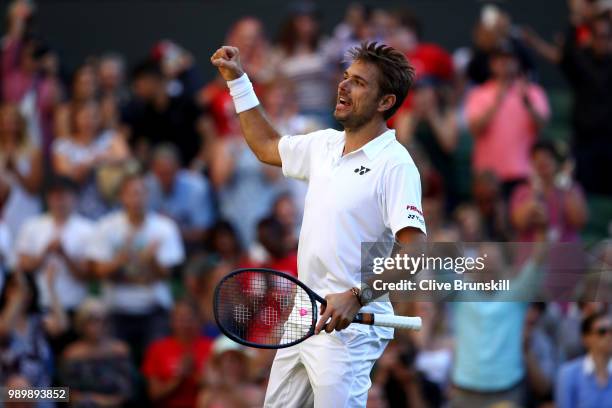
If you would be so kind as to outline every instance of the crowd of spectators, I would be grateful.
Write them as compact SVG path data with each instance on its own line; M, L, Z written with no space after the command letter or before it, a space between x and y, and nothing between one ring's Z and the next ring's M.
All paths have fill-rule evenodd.
M0 384L17 387L69 386L72 406L261 407L274 352L241 347L219 334L212 312L212 293L218 280L237 267L265 266L297 275L297 243L307 186L258 161L244 141L229 92L221 77L204 78L190 51L167 39L153 45L145 59L129 69L119 50L89 57L78 67L64 67L55 49L36 28L36 7L30 0L10 2L0 57ZM364 40L379 40L404 52L416 68L416 86L389 124L414 158L422 177L424 210L430 241L534 242L542 229L548 241L582 244L589 247L585 269L611 270L612 260L612 125L612 11L604 0L570 0L566 34L561 42L548 42L531 29L517 27L507 12L488 4L472 30L472 45L452 52L428 41L422 23L410 11L380 9L354 3L331 33L322 32L319 10L310 1L292 3L275 39L271 39L256 16L241 17L229 29L224 43L239 47L243 64L271 121L284 134L303 134L323 127L338 127L331 114L346 50ZM473 407L499 403L509 407L612 407L612 322L608 303L583 295L580 302L514 302L398 303L396 312L423 317L422 331L398 333L374 369L368 407ZM573 102L568 141L545 137L547 124L555 114L546 91L540 84L535 54L542 55L565 75Z

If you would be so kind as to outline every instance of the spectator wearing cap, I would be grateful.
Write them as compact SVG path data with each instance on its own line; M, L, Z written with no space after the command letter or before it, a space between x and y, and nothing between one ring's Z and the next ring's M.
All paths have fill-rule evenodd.
M180 266L184 260L185 256L179 229L174 221L157 213L149 211L146 199L146 188L142 175L135 173L128 173L120 183L119 194L121 209L102 218L97 225L88 252L95 275L103 281L102 289L103 299L110 309L111 323L116 336L129 344L138 362L146 346L152 341L167 334L168 325L168 311L172 305L169 281L173 268Z
M135 369L130 358L130 351L126 343L111 337L109 331L107 307L99 299L89 298L80 305L75 316L75 327L80 338L68 345L61 357L60 362L59 377L61 385L69 387L70 391L71 404L78 406L89 406L93 407L110 406L120 406L128 400L134 391L134 373Z
M63 177L56 177L49 182L45 193L48 210L46 213L29 219L22 227L16 239L15 250L18 257L18 268L34 276L40 293L40 306L46 309L50 307L51 299L46 284L47 280L45 275L48 271L48 266L52 265L56 268L55 291L61 294L60 303L69 312L74 312L78 306L87 295L87 286L91 276L87 265L86 254L94 229L93 223L75 212L76 196L77 187L71 180Z
M539 132L549 118L549 107L544 90L539 86L521 77L520 68L514 49L510 43L505 43L494 51L490 59L492 78L483 84L474 88L468 95L465 110L469 128L475 141L472 162L473 171L478 173L489 169L501 180L503 195L507 198L513 188L527 179L530 173L529 153L531 147L535 142Z
M258 407L263 406L265 391L262 387L258 387L253 381L252 375L253 369L260 368L255 366L255 352L231 340L224 335L220 335L214 342L212 350L213 354L210 363L207 367L205 375L205 387L198 397L198 401L208 401L215 398L216 395L224 390L229 389L234 390L235 394L238 398L236 406L254 406Z
M171 319L172 334L153 343L148 347L142 367L142 371L147 380L148 397L153 401L154 406L174 408L183 407L194 407L197 398L200 379L211 353L212 341L200 335L200 330L198 314L195 305L183 300L176 303L172 312Z
M208 231L215 222L214 198L211 186L201 174L185 169L180 169L180 158L178 150L173 145L163 144L154 149L152 156L150 173L146 178L146 182L150 209L166 215L174 220L179 226L183 240L189 253L201 249Z
M601 312L588 316L583 322L581 327L582 339L587 351L586 355L563 364L559 373L556 388L556 406L560 408L597 408L610 406L612 399L612 320L609 315Z

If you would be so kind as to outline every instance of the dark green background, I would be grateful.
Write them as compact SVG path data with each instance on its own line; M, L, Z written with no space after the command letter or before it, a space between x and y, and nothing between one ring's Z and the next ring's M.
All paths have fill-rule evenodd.
M241 0L38 0L39 17L37 25L41 34L60 52L63 61L70 70L90 54L111 50L121 51L131 63L143 56L155 41L161 38L174 39L194 53L206 78L211 77L213 72L207 63L209 54L222 42L228 27L240 16L251 14L264 20L268 34L274 36L286 12L288 1L270 0L245 1ZM438 42L450 50L469 44L473 24L478 17L482 2L477 0L434 0L390 1L381 0L368 2L375 6L395 8L406 6L414 10L424 23L426 40ZM510 11L516 24L529 24L550 38L554 33L563 31L566 21L566 0L508 0L501 2L503 7ZM352 1L316 1L322 12L324 29L327 34L341 19L347 6ZM547 85L559 85L561 80L556 70L545 63L540 63L543 83ZM1 1L5 8L8 1Z

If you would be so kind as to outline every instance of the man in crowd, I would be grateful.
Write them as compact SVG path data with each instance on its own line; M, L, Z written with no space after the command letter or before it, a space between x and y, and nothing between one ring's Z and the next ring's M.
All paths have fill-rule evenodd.
M100 220L89 250L89 254L96 276L104 281L102 292L105 301L111 309L111 322L118 337L128 343L137 357L151 341L167 333L168 327L168 311L172 303L172 299L168 281L171 275L172 270L183 262L185 256L179 230L176 224L168 218L147 210L146 189L142 176L135 174L129 174L120 182L119 197L122 208Z
M582 339L587 351L586 355L563 364L560 370L556 387L556 406L560 408L582 407L589 408L597 408L607 406L612 402L612 318L604 312L597 312L584 319L581 327Z
M51 302L47 288L47 280L45 275L49 264L54 264L56 270L55 287L56 292L61 294L60 301L63 307L69 312L74 312L79 305L87 295L87 286L90 276L86 260L86 251L94 230L93 222L75 213L76 193L78 187L70 180L62 177L57 177L50 182L47 188L46 197L48 212L44 214L31 218L24 223L18 235L15 247L18 257L18 266L21 270L35 274L38 288L40 292L40 303L43 308L49 308Z
M529 159L530 148L535 141L540 129L544 126L549 116L549 108L545 93L542 88L520 77L520 66L513 45L506 43L494 51L490 58L492 79L474 89L468 96L466 104L466 114L469 127L475 141L473 157L473 170L477 173L490 170L501 180L504 194L507 198L513 188L527 178L530 170Z
M180 158L178 150L172 145L168 144L159 145L152 153L151 172L146 178L146 183L150 208L171 218L179 225L183 240L189 252L198 248L206 237L206 233L215 221L215 215L212 189L206 179L198 173L180 168Z

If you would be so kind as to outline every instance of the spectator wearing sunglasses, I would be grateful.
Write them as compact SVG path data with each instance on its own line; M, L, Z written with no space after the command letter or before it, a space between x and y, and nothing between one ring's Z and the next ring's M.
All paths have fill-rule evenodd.
M563 408L577 407L592 408L610 406L612 399L612 318L604 312L597 312L584 319L581 328L582 338L587 351L587 355L565 363L561 368L557 384L556 394L557 408Z

